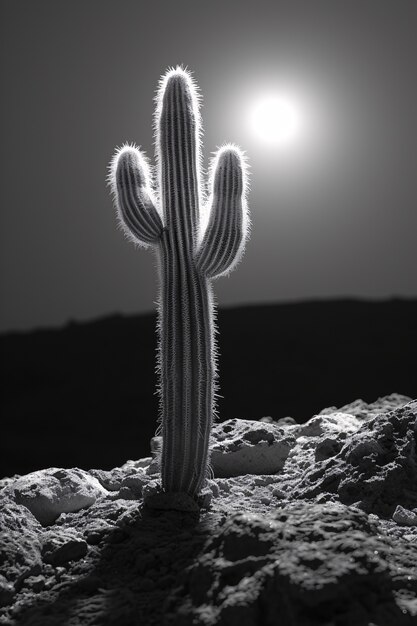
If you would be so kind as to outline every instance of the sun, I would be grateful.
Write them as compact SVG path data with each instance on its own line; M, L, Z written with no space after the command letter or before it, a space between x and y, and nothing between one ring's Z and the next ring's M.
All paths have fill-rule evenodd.
M266 95L260 98L254 104L250 112L250 123L253 134L261 141L272 146L281 147L289 145L296 139L299 134L301 123L301 116L299 108L296 103L288 96L280 93Z

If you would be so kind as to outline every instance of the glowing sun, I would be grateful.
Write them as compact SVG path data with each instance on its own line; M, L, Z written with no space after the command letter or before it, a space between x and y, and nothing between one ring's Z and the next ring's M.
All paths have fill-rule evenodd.
M293 142L298 136L301 124L301 116L297 104L285 95L277 94L263 96L255 102L250 112L250 119L251 129L253 133L259 140L272 146L283 147Z

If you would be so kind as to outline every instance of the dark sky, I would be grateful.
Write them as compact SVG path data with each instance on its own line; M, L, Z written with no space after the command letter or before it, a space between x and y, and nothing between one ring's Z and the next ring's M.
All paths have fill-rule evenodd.
M115 214L105 181L107 166L116 145L134 140L153 157L152 117L154 96L159 77L170 66L183 63L192 70L203 94L204 166L217 146L231 140L247 151L251 165L251 190L249 201L254 229L243 261L231 276L215 282L215 291L220 305L352 296L376 298L417 295L417 80L416 0L209 1L71 0L3 0L1 7L1 152L1 331L62 324L71 319L84 320L118 311L127 313L153 310L157 292L153 255L128 243L116 228ZM303 127L294 145L278 151L263 143L249 128L249 112L257 98L283 86L303 111Z

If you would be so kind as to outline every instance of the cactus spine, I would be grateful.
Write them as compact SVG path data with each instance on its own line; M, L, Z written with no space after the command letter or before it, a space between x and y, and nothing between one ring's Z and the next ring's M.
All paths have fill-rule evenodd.
M110 180L120 224L130 239L143 246L152 246L157 253L160 278L158 317L159 351L160 430L163 439L161 463L162 491L169 493L184 493L196 499L204 485L209 469L209 439L213 420L216 370L213 305L211 280L231 271L241 257L248 234L249 222L246 204L246 163L238 147L230 145L222 147L213 159L209 183L210 191L207 200L201 186L200 167L200 122L197 90L189 73L178 67L167 72L160 82L155 116L157 189L153 183L150 168L144 155L134 146L125 145L116 152L111 164Z

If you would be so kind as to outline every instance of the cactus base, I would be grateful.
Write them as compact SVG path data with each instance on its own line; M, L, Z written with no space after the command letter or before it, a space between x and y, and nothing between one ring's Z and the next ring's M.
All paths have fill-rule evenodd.
M143 491L144 501L144 505L147 509L162 510L171 510L195 514L199 514L201 509L209 509L212 497L212 491L208 488L203 489L198 497L193 497L183 492L164 492L159 482L147 484Z

